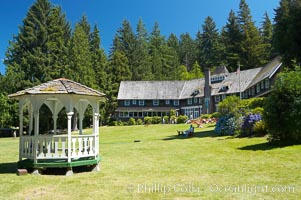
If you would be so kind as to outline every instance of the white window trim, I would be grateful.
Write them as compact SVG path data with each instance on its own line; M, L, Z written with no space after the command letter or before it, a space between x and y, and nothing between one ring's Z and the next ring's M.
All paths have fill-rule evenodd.
M159 100L153 100L153 106L159 106Z
M187 99L187 103L188 105L192 105L192 98L188 98L190 99Z
M137 101L136 100L132 100L132 104L135 105L137 104Z
M168 105L170 105L170 100L165 100L165 104Z
M174 100L174 106L178 106L179 104L179 100Z
M215 102L220 102L220 96L218 95L216 96L215 97Z
M144 106L145 104L144 100L139 100L139 106Z
M130 106L130 100L125 100L124 103L125 106Z

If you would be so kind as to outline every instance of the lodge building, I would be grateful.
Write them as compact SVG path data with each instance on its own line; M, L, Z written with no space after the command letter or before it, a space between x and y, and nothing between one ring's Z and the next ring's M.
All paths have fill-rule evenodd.
M197 118L202 114L212 113L218 110L217 104L228 96L233 95L241 96L242 99L265 96L270 92L276 76L281 69L282 64L279 57L277 57L262 67L229 73L226 67L217 67L212 74L209 69L205 69L205 78L183 81L121 81L117 99L119 104L115 112L115 118L121 120L127 120L132 117L135 118L143 118L147 116L168 116L171 110L175 110L177 115L185 115L191 118Z

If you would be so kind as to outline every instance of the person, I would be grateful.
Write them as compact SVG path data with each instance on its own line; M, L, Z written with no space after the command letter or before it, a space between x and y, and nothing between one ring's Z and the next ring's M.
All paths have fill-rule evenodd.
M13 131L13 136L15 140L16 137L16 131Z
M185 131L185 135L184 133L185 136L189 136L193 134L194 132L194 128L192 124L191 124L189 129Z

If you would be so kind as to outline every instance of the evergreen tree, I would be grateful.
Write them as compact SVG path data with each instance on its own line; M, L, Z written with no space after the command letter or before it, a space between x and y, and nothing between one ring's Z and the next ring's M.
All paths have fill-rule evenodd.
M258 67L263 65L264 64L264 60L262 59L263 55L263 50L264 50L261 38L259 32L259 31L255 25L255 24L250 13L250 10L245 0L241 0L240 3L239 8L239 12L238 17L239 19L242 36L241 49L240 47L241 53L241 57L240 61L241 65L241 69L246 69Z
M156 21L150 36L150 44L149 49L150 47L150 52L152 71L155 80L163 80L164 78L162 75L162 71L163 67L161 49L164 44L164 37L162 36L161 35L159 27L159 25Z
M148 34L144 24L141 18L140 18L138 22L136 31L137 31L134 50L133 51L133 73L132 80L139 80L137 81L144 80L151 80L154 78L152 77L151 64L148 49Z
M87 35L88 35L90 41L90 39L91 27L88 21L88 19L86 15L83 15L81 19L78 23L83 29L86 34Z
M179 57L181 64L183 64L189 69L187 70L191 70L192 66L195 62L197 59L197 50L196 45L194 41L190 36L189 33L185 33L180 35L180 59Z
M129 21L127 20L123 20L122 25L117 31L117 32L114 39L113 46L113 52L110 52L114 54L114 50L115 51L123 52L124 54L127 58L129 66L132 74L135 69L134 68L134 57L133 53L135 48L136 41L135 39L135 35L133 31Z
M90 47L92 63L92 66L95 73L95 81L98 89L102 91L104 91L108 88L109 82L107 72L106 72L108 64L106 55L104 51L100 46L101 46L101 40L99 35L99 31L96 24L95 24L93 32L89 35L91 35Z
M52 6L48 0L37 0L29 10L25 18L17 36L14 36L12 42L11 40L6 55L5 64L7 68L5 79L6 91L11 93L37 84L41 82L45 82L51 79L61 77L62 69L67 63L67 45L70 38L70 26L60 8Z
M203 30L202 35L202 39L201 52L203 55L202 63L200 63L202 67L206 68L210 68L221 64L221 47L219 35L216 25L212 18L209 15L205 20L205 21L202 27Z
M275 21L273 39L273 45L276 51L280 54L285 65L293 69L294 67L294 62L297 62L300 66L301 60L301 41L300 37L301 33L301 0L281 0L279 7L274 11L276 12L275 17Z
M70 50L70 70L66 76L70 76L71 79L75 81L94 88L96 87L95 76L95 74L92 65L92 61L90 49L89 37L83 27L78 23L77 23L75 27L75 29L71 39Z
M179 40L175 34L171 33L167 40L167 46L170 47L175 50L179 58L180 54L180 45Z
M203 78L204 76L204 75L201 70L201 68L196 60L195 63L194 63L190 72L190 78L192 79L196 79Z
M261 33L261 35L263 43L264 49L263 53L264 53L263 57L265 64L273 58L273 52L272 45L273 29L271 21L268 16L267 11L264 15L264 20L262 24Z
M230 71L235 71L237 67L237 64L240 60L240 44L242 41L242 34L241 34L239 25L238 20L233 10L231 10L229 14L228 20L225 26L222 31L222 39L224 47L225 47L224 58L227 66Z

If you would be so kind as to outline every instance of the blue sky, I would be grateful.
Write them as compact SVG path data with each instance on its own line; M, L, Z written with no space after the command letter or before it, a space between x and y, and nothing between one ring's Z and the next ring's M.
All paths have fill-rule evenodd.
M139 18L141 17L150 33L154 24L157 20L162 34L167 37L170 33L174 33L178 36L183 33L189 32L194 37L197 31L200 30L205 18L209 16L213 17L219 29L226 24L229 12L232 8L237 14L240 0L50 0L53 4L61 6L71 24L74 25L84 13L87 17L91 25L97 24L99 28L103 47L107 52L112 43L112 40L123 19L129 20L134 31ZM12 40L13 36L18 34L19 29L18 27L22 25L22 21L25 17L28 10L35 0L2 0L0 8L0 73L5 74L5 68L3 61L10 40ZM279 0L246 0L251 10L251 14L258 27L262 21L263 16L266 10L272 20L274 16L274 9L279 6Z

